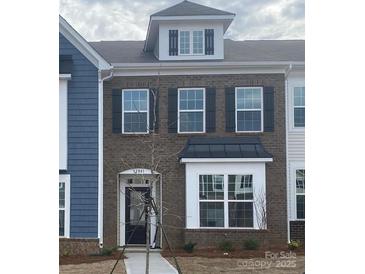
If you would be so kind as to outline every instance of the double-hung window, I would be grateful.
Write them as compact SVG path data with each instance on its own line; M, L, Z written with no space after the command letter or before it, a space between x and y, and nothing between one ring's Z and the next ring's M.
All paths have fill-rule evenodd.
M304 127L305 125L305 87L294 87L294 127Z
M261 132L263 129L263 91L262 87L237 87L236 90L236 107L236 132Z
M253 175L228 175L228 197L229 219L229 227L253 227Z
M123 91L123 116L123 133L148 133L149 119L149 94L148 89L127 89Z
M180 44L179 46L180 50L180 54L183 55L189 55L190 53L190 31L181 31L179 32L180 40Z
M178 133L200 133L205 132L205 88L184 88L178 90Z
M203 55L204 53L204 31L202 30L183 30L179 32L179 54L182 55Z
M253 177L252 173L247 175L199 175L199 197L200 227L204 227L243 228L254 228L254 206ZM228 182L226 181L228 177Z
M200 221L200 227L224 227L225 220L224 217L224 175L199 175L199 187Z
M305 170L303 169L297 169L296 172L296 211L297 219L305 219Z
M69 237L69 218L70 212L69 214L70 194L70 176L68 175L60 175L59 182L59 236L62 237Z

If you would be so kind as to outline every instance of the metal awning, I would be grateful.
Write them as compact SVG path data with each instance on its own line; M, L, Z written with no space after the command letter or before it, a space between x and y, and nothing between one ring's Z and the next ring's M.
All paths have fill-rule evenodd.
M191 137L187 142L183 150L179 156L181 162L196 162L201 161L208 162L221 161L225 159L232 162L265 162L272 161L272 155L265 150L259 138L257 137L217 137L213 138L199 137Z

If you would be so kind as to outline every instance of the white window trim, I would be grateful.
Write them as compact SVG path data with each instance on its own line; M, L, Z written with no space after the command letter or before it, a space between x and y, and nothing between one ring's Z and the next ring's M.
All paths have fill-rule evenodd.
M178 102L178 113L177 117L178 129L178 134L198 134L205 133L206 131L206 89L204 88L198 87L200 88L178 88L178 94L177 98ZM183 90L203 90L203 110L180 110L180 91ZM180 112L203 112L203 131L194 131L190 132L180 131Z
M149 89L141 88L143 89L123 89L122 92L122 134L128 134L132 135L139 134L149 134L149 107L150 101L149 103L150 97L149 99L150 95ZM128 111L124 110L124 92L126 91L146 91L147 93L147 110L145 111ZM145 132L125 132L124 129L125 125L124 120L124 113L145 113L143 112L147 112L147 127Z
M264 105L263 98L263 87L251 86L253 87L236 87L235 90L235 129L236 133L258 133L263 132L264 127L264 123L263 106ZM259 109L238 109L237 105L238 105L237 95L238 91L238 89L251 89L253 88L260 88L261 102L261 108ZM238 128L238 119L237 119L239 110L240 111L260 111L261 113L261 130L259 131L239 131Z
M303 85L294 85L292 89L292 104L293 108L292 109L292 113L293 129L303 129L305 128L305 124L304 126L295 126L295 109L298 108L300 109L301 108L305 110L305 103L304 106L295 106L295 88L305 88L305 86ZM305 97L305 90L304 92L304 99Z
M70 175L68 174L60 174L59 177L59 183L62 182L66 183L65 184L65 207L64 212L65 210L64 236L59 236L59 238L69 238L70 236Z
M178 29L178 56L205 56L205 29L197 28L182 28ZM193 53L193 31L202 31L203 35L203 43L202 45L203 49L202 53ZM189 49L189 53L185 54L180 52L180 36L182 31L185 32L185 31L189 31L189 39L190 37L189 44L190 42Z
M295 212L294 211L295 220L302 221L306 220L304 219L306 218L298 218L297 215L297 196L300 195L304 196L305 199L305 187L304 189L304 193L297 193L296 186L296 179L297 179L296 175L296 171L299 170L305 170L305 168L294 168L294 196L295 196L294 198Z
M198 191L198 211L197 215L199 224L198 229L213 229L236 230L261 230L257 225L257 220L255 202L255 174L233 174L232 172L223 174L218 173L214 174L207 174L203 172L198 174L197 182L200 184L200 175L223 175L224 177L223 185L224 191L224 200L200 200L200 191ZM228 176L230 175L240 175L238 176L252 175L253 177L252 183L253 193L254 196L252 200L228 200ZM253 227L229 227L229 202L253 202ZM204 227L200 226L200 202L224 202L224 227Z

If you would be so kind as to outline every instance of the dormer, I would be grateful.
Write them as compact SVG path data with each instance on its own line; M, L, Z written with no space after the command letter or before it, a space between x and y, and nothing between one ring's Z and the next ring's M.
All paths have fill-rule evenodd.
M157 59L161 61L178 60L178 61L187 60L217 60L224 59L224 35L234 18L235 14L201 5L188 1L183 2L151 15L144 47L144 51L149 52L153 52Z

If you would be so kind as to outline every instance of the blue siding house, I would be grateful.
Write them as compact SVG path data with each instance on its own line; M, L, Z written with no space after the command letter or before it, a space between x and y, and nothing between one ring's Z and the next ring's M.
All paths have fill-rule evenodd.
M102 123L102 98L103 80L108 77L110 66L64 19L60 16L59 45L59 224L60 252L77 253L82 250L88 253L95 251L102 245L102 181L103 175L102 166L102 134L103 130Z

